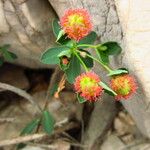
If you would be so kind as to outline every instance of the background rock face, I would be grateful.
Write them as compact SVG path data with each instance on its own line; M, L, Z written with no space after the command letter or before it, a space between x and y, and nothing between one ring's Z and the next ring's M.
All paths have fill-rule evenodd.
M42 66L43 66L39 61L40 53L48 47L53 45L54 41L51 25L53 18L55 18L55 14L47 0L30 0L24 1L16 0L10 1L12 0L0 0L0 11L1 15L0 20L0 45L6 44L10 44L12 48L10 48L13 52L17 54L18 58L17 62L16 63L30 67L38 68Z
M149 78L150 74L149 69L150 63L149 59L150 35L150 24L149 20L150 16L150 1L136 0L115 0L115 4L113 0L53 0L26 0L28 1L22 0L23 1L17 0L0 0L0 44L2 45L7 43L11 44L11 48L13 52L17 54L19 58L16 63L30 67L38 68L47 66L41 64L38 59L42 51L48 47L54 45L54 38L52 34L52 30L50 26L52 19L56 17L55 12L60 17L62 16L63 12L67 9L71 7L76 8L85 8L89 11L92 16L92 20L94 25L94 29L98 34L100 42L111 40L121 42L124 48L121 56L115 59L113 67L115 68L123 67L127 67L137 78L139 82L140 87L138 92L135 97L128 101L123 102L124 105L131 114L136 121L137 125L146 136L150 137L150 130L149 126L150 122L150 114L149 107L150 91L149 93L150 85L150 80ZM95 66L95 71L98 73L102 73L97 71L97 66ZM115 10L117 5L117 11ZM99 102L98 105L102 105ZM120 28L123 27L123 30ZM55 11L54 13L53 8Z
M138 126L144 134L150 137L150 126L149 128L150 120L150 110L149 106L150 100L150 91L149 93L150 85L150 70L149 72L150 60L149 50L150 44L150 22L148 21L150 17L150 1L135 0L129 1L131 0L116 0L116 4L119 16L123 29L124 35L125 49L123 54L122 55L122 59L120 63L121 64L128 67L131 72L131 73L135 74L139 82L139 91L131 101L126 101L125 100L124 105L132 115L135 120L136 121Z

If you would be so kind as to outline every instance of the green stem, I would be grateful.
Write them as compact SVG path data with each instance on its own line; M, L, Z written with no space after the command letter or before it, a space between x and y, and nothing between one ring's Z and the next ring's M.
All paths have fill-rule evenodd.
M84 44L79 44L81 45L77 45L77 47L87 47L96 48L98 46L96 45Z
M89 70L85 64L80 57L76 51L74 51L74 53L84 68L87 73Z
M112 69L111 69L106 65L102 62L96 58L86 53L86 57L87 56L94 60L104 67L109 73L113 71ZM80 52L79 50L78 52Z

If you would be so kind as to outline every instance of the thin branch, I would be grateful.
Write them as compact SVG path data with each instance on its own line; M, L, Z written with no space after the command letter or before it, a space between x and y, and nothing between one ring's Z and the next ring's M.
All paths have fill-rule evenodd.
M27 99L32 105L37 107L38 111L41 112L41 109L39 105L37 104L39 103L36 103L32 96L25 91L11 85L4 83L0 82L0 89L2 89L10 91L15 93Z
M43 133L37 133L39 134L35 134L24 136L20 136L16 138L13 138L5 140L0 141L0 147L11 145L22 143L24 143L35 140L43 138L48 136L47 134ZM52 135L61 133L65 131L79 126L79 124L75 123L71 123L69 124L64 126L64 127L56 129L53 133Z
M0 118L0 123L4 123L9 122L10 123L15 121L15 118Z
M0 147L11 145L20 143L24 142L22 143L26 142L38 139L45 137L46 137L46 134L45 133L41 133L39 134L34 134L20 137L8 139L6 140L0 141Z

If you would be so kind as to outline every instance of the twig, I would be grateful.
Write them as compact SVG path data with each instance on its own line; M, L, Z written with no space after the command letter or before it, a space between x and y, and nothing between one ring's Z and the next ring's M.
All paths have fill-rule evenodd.
M10 122L14 122L15 118L0 118L0 123Z
M39 105L37 104L39 103L36 103L32 96L25 91L11 85L5 83L1 83L0 81L0 89L4 89L15 93L27 99L32 105L37 107L38 111L41 112L41 109Z
M50 97L51 99L50 91L52 88L54 84L55 78L59 71L60 71L59 67L56 67L55 71L52 76L50 81L49 84L46 95L45 100L45 101L42 111L46 110L48 106L49 102ZM36 129L35 133L38 133L40 129L40 125L41 126L39 123ZM63 76L61 80L61 81L66 77ZM64 82L63 83L64 85ZM62 84L61 85L62 87Z
M43 133L37 133L39 134L35 134L24 136L20 136L16 138L7 139L7 140L0 141L0 147L11 145L22 143L26 143L26 142L35 140L43 138L48 136L47 134ZM77 123L71 123L61 128L56 129L55 132L54 131L52 135L61 133L65 131L79 126Z
M49 102L50 97L51 99L50 91L52 88L53 87L56 75L58 74L60 70L59 67L56 67L55 71L52 76L50 81L49 84L46 95L45 102L43 109L44 111L46 109ZM59 88L61 86L63 86L64 89L64 84L65 80L64 82L65 78L64 73L59 84ZM62 88L61 89L62 91Z
M28 142L28 145L35 146L37 146L41 148L45 148L49 150L49 149L52 150L57 150L57 146L55 145L51 145L53 144L49 145L42 144L40 143L41 144L36 143Z
M59 94L65 87L66 78L65 74L64 74L61 79L59 83L58 88L54 95L55 98L59 98Z
M68 118L64 118L64 119L56 123L55 126L58 127L63 126L61 125L65 124L69 122L69 119Z
M15 138L8 139L6 140L0 141L0 147L11 145L20 143L24 142L22 143L26 142L38 139L45 137L47 135L44 133L39 133L41 134L36 134L24 136Z

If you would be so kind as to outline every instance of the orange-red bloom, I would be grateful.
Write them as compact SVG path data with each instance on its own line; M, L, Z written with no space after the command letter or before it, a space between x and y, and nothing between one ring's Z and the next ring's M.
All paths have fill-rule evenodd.
M103 91L102 87L99 85L100 79L98 75L97 75L93 72L86 72L88 73L84 73L77 77L75 81L74 85L76 92L80 94L81 97L86 98L84 99L91 101L95 101L100 95L101 97L101 95Z
M68 65L69 63L69 59L68 58L64 56L62 59L62 64L64 65Z
M70 9L66 11L64 15L60 20L60 24L65 33L69 36L68 37L77 41L78 41L82 38L89 34L89 31L90 33L92 29L92 25L91 21L90 16L87 11L88 10L82 9Z
M124 99L128 99L132 94L136 92L137 88L137 84L134 78L135 77L133 77L128 74L124 74L126 75L119 75L115 77L111 80L111 88L118 94L115 98L117 99L115 100L121 100L122 98Z

